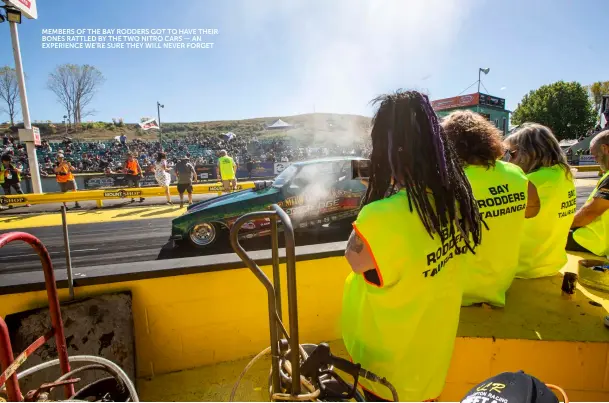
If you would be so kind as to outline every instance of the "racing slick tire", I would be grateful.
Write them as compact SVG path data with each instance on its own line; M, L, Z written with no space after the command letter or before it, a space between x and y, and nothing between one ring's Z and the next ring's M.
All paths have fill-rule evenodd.
M192 247L200 249L205 248L210 248L217 245L219 239L226 238L228 230L216 223L200 223L191 228L188 234L188 239L189 243Z

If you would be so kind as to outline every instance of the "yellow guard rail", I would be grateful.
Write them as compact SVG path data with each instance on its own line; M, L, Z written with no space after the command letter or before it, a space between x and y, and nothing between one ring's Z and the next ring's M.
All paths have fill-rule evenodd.
M159 196L164 196L164 189L161 187L147 187L143 188L121 188L90 190L82 191L68 192L64 193L60 192L40 194L23 194L4 196L0 196L0 206L18 206L26 204L44 204L96 200L98 208L103 206L103 200L112 199L120 199L143 198ZM223 187L221 183L193 184L193 194L200 194L215 193L219 195L223 193ZM243 182L237 184L237 190L254 188L254 182ZM170 186L170 193L173 195L178 195L177 186Z

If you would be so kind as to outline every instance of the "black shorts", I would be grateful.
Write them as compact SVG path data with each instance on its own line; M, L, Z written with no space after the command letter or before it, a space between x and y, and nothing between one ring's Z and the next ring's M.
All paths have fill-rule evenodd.
M58 182L60 189L61 192L76 191L77 189L76 184L74 180L70 181L64 182Z
M194 193L193 192L193 188L192 184L182 184L178 183L177 185L177 189L179 194L184 194L182 193L187 192L190 194Z
M140 176L138 175L133 175L129 174L125 176L127 186L138 188L140 187Z
M15 183L9 184L3 182L2 187L5 195L11 195L11 187L15 190L17 194L23 194L21 187L19 182Z

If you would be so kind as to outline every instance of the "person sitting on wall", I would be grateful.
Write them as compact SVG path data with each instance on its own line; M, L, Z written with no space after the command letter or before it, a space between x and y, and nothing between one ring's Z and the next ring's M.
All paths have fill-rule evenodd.
M590 149L603 174L596 186L589 196L585 205L576 212L571 227L566 246L566 250L581 252L590 252L599 256L607 256L609 252L609 142L609 130L605 130L592 139Z
M450 363L459 321L462 287L463 258L480 244L482 227L480 214L470 186L453 148L444 133L426 95L413 91L399 91L376 99L379 107L373 120L371 166L367 191L347 245L345 256L352 270L346 279L343 292L342 333L345 346L354 362L386 379L394 385L402 401L422 401L438 398L443 388ZM384 401L391 398L389 390L380 384L359 378L367 401Z
M538 190L541 207L539 214L535 217L525 221L523 238L521 244L517 277L532 278L556 275L568 260L564 248L555 246L565 244L576 208L576 188L571 170L556 138L548 127L533 123L526 123L504 141L508 150L509 161L521 167Z
M500 131L492 123L479 114L469 111L455 111L445 118L442 124L448 138L453 144L469 181L485 224L483 232L483 243L476 249L475 254L465 256L467 270L464 283L463 306L481 303L486 303L500 307L505 306L505 294L514 279L518 266L518 254L524 229L525 218L535 217L539 210L539 202L536 188L527 178L522 169L515 165L499 160L505 154Z

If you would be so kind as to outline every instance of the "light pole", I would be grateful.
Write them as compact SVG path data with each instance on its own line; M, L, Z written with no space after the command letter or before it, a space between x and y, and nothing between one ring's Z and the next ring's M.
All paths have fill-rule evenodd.
M63 121L65 130L65 134L66 138L68 136L68 132L67 125L66 121L68 117L69 116L65 115L63 117L64 120Z
M481 73L484 72L486 76L490 71L490 68L484 68L486 69L480 68L479 67L479 72L478 87L478 92L477 90L478 94L480 91L481 77Z
M157 113L158 117L159 133L159 137L161 150L163 150L162 139L162 132L160 114L160 108L164 108L164 105L160 104L157 100Z
M10 28L15 66L20 94L20 98L25 134L29 131L33 139L32 129L27 98L19 40L18 33L18 29L17 25L21 23L21 11L16 8L8 6L3 6L6 13L6 18L3 16L0 21L8 20ZM34 193L42 194L42 189L38 163L34 141L26 141L26 147L32 185Z

